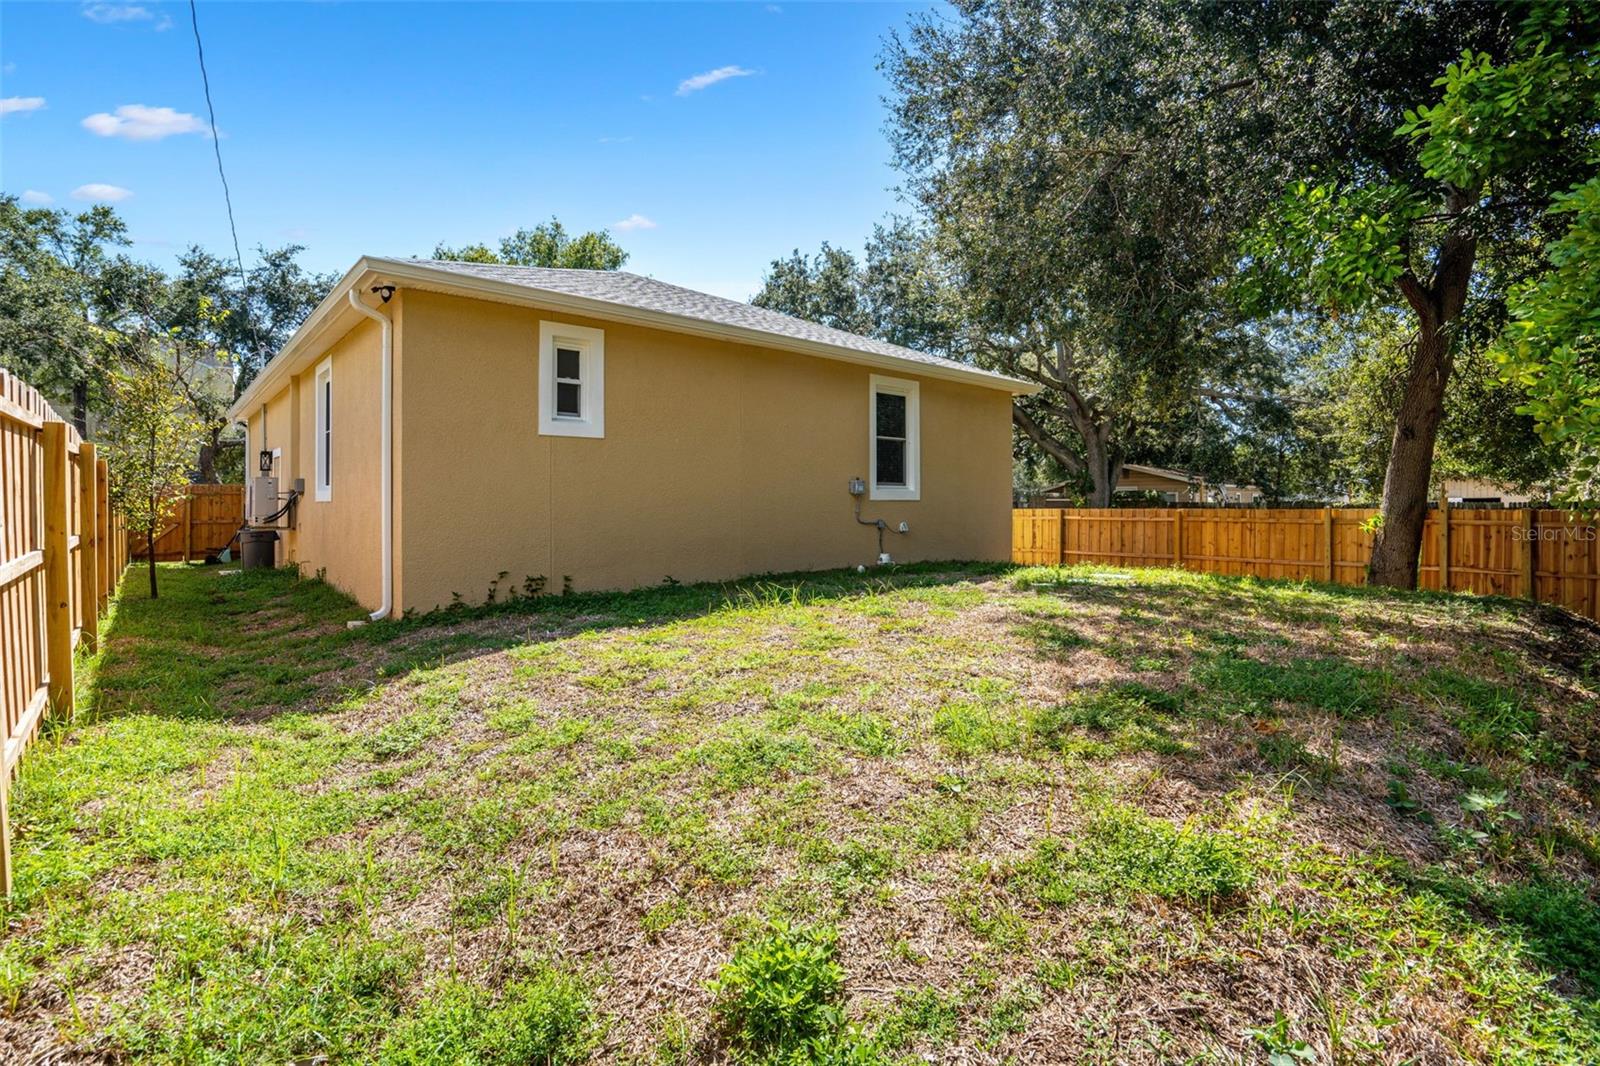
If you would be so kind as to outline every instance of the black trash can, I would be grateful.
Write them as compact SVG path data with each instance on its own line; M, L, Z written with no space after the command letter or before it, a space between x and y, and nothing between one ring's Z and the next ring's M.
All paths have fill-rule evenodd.
M246 529L240 532L241 560L244 569L272 569L275 564L275 545L278 539L278 531L270 529Z

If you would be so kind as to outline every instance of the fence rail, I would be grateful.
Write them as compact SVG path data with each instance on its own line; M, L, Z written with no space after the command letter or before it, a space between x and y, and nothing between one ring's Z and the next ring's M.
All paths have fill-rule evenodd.
M108 468L91 443L81 441L75 429L62 420L33 388L0 370L0 636L0 741L4 744L0 778L0 891L11 891L11 849L8 802L9 784L25 751L47 717L70 715L74 704L72 657L78 646L93 650L98 642L98 621L116 588L128 551L126 527L108 504Z
M1012 560L1029 565L1060 565L1084 562L1134 566L1174 566L1211 573L1363 584L1373 536L1365 525L1376 511L1356 508L1279 509L1131 508L1091 509L1045 508L1013 510ZM1548 509L1491 510L1442 507L1430 512L1424 530L1418 579L1421 588L1521 597L1554 604L1593 620L1600 617L1600 531L1567 512Z
M242 484L191 484L168 525L156 535L156 560L189 562L218 552L229 543L244 521L244 488ZM134 533L130 539L131 560L146 559L146 540L142 533Z

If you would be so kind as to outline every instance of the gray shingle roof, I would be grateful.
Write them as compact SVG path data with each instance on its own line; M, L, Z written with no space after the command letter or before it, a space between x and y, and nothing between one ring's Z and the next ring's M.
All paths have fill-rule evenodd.
M398 262L641 310L680 317L881 356L985 375L1004 382L1013 379L962 363L790 316L776 311L704 293L627 272L534 267L404 258Z

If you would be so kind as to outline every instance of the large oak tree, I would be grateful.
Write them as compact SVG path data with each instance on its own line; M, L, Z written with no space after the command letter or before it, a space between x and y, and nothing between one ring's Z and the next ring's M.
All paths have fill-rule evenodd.
M1235 321L1223 284L1235 264L1239 235L1282 185L1282 175L1263 168L1251 148L1271 123L1259 106L1259 85L1209 48L1176 3L1103 0L960 0L956 19L922 16L890 44L885 66L893 86L891 139L909 188L936 228L941 251L955 267L974 357L998 369L1041 383L1044 391L1014 407L1014 422L1039 448L1091 484L1090 502L1108 504L1123 462L1143 429L1172 420L1199 401L1230 403L1252 394L1263 348Z

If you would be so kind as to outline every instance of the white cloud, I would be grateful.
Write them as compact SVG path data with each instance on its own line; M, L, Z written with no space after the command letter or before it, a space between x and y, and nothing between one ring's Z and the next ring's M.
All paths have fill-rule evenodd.
M54 202L53 197L44 192L28 189L21 194L20 198L23 203L34 206L48 206Z
M45 98L41 97L28 97L14 96L12 97L0 98L0 115L29 112L44 108L46 103Z
M155 17L147 8L137 5L100 2L85 4L82 9L82 15L92 21L103 24L149 20Z
M658 228L658 223L640 213L633 213L628 217L613 224L613 228L625 232L637 230L650 230Z
M727 65L684 79L677 88L676 95L683 96L698 91L725 80L754 75L756 71L736 65Z
M635 139L631 136L604 136L597 138L597 144L612 144L629 143Z
M71 196L75 199L83 201L105 202L114 203L127 199L133 195L132 191L119 186L103 183L90 183L80 186L72 191Z
M84 118L81 123L84 128L102 137L120 137L131 140L157 140L174 135L206 132L207 125L192 114L179 112L169 107L150 107L140 104L117 106L115 113L96 113Z

